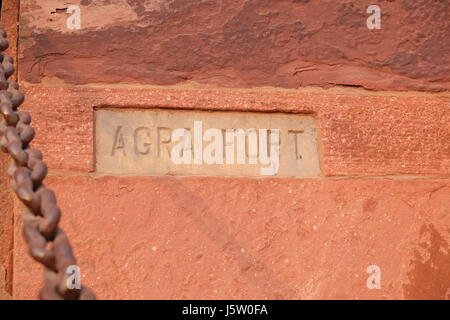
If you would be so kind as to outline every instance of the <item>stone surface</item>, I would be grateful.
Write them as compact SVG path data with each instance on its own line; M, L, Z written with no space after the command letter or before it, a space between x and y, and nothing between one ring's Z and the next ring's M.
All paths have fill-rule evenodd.
M65 12L66 2L61 0L22 0L21 5L21 78L25 81L36 83L55 78L71 84L104 83L176 84L191 81L230 87L244 87L267 86L295 88L306 86L358 86L379 90L418 90L431 91L450 90L450 25L448 0L378 1L382 14L380 30L368 30L366 23L369 16L366 12L369 2L361 0L328 1L288 0L210 0L206 1L176 0L128 0L70 1L81 6L81 30L69 30L65 24L70 15Z
M9 182L9 178L6 174L6 169L9 164L9 157L0 151L0 300L10 298L12 291L12 273L13 275L12 264L13 236L13 200ZM19 8L19 1L3 1L1 12L1 28L6 31L9 41L9 47L6 52L16 60L17 52L17 24ZM10 79L16 79L18 75L14 74Z
M382 30L367 30L366 23L368 2L360 0L325 1L293 0L164 0L72 0L81 6L81 31L67 30L66 0L21 0L20 4L19 77L27 100L22 108L31 112L37 135L33 146L43 151L51 173L46 184L55 189L63 213L62 226L70 237L82 272L82 282L94 289L100 299L145 299L450 299L450 93L450 37L449 1L378 1L382 11ZM106 107L128 112L134 109L232 112L287 113L292 117L307 116L315 118L321 178L270 178L109 176L95 172L95 111ZM12 203L4 173L0 178L0 298L5 290L17 299L35 299L42 282L42 267L30 259L22 235L22 208L17 199ZM370 264L381 267L381 290L369 290L366 284ZM12 37L16 34L17 1L8 1L12 14L1 17ZM6 163L0 157L0 173ZM389 91L377 92L352 87Z
M9 161L7 157L2 153L0 156L0 300L8 298L10 296L12 287L12 260L13 238L13 217L12 196L7 175L6 174L6 168Z
M450 277L449 266L450 180L324 179L299 179L283 178L269 179L233 178L113 177L53 176L48 185L56 190L63 213L62 225L70 236L81 268L83 283L90 285L102 299L312 299L316 298L331 299L449 299ZM31 262L20 235L21 216L18 212L16 222L16 238L14 290L15 298L27 299L35 297L42 273L37 264ZM366 285L368 266L373 264L381 268L381 290L369 290Z
M43 150L50 168L88 172L94 170L93 152L94 107L151 108L227 111L306 113L314 116L317 120L319 149L322 173L326 176L423 175L450 175L450 103L449 96L410 94L399 95L387 94L366 94L358 90L352 92L273 90L250 90L147 88L108 88L22 87L27 96L24 108L31 112L37 133L34 146Z
M97 173L122 174L163 175L253 176L273 176L316 177L320 175L319 158L317 147L317 132L314 118L310 116L276 113L267 114L246 112L214 112L158 109L152 110L113 108L99 108L95 113L95 169Z

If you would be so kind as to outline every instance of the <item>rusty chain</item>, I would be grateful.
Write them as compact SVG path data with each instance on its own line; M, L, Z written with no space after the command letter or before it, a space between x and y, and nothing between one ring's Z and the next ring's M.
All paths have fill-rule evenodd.
M60 210L56 203L55 193L44 185L43 181L47 174L47 168L41 152L29 146L35 135L34 129L30 126L31 120L29 113L17 110L24 100L24 96L18 89L18 82L7 79L14 73L13 58L3 52L8 48L9 44L6 38L6 32L0 29L0 111L3 116L0 126L0 146L2 151L10 154L13 160L8 170L8 174L12 179L12 187L17 196L26 207L23 220L23 235L29 247L29 252L33 258L44 266L44 286L40 292L40 299L47 300L82 300L95 299L93 292L88 288L83 286L79 289L69 289L68 282L70 275L65 272L69 266L76 265L76 261L68 238L62 229L58 227L61 214Z

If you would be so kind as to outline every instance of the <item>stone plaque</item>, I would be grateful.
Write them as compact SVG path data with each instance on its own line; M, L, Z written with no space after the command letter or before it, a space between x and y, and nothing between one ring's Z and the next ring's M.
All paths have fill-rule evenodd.
M312 177L320 175L319 159L317 146L315 118L308 115L273 113L190 111L185 110L102 108L95 111L96 129L95 145L96 163L96 171L100 173L115 174L164 175L249 176L279 176Z

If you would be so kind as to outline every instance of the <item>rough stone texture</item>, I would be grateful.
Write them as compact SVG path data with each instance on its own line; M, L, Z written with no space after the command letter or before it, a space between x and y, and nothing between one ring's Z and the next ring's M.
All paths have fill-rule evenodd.
M416 298L439 299L450 298L449 246L450 242L450 179L405 181L381 179L261 179L240 178L100 177L67 176L50 178L49 185L56 190L64 214L62 224L71 237L78 256L84 282L92 286L100 298L109 299L265 299L389 299ZM21 237L17 236L15 256L14 298L35 298L42 271L28 257ZM367 266L377 264L381 269L382 288L377 290L366 289ZM21 233L21 214L17 214L16 235Z
M259 111L270 112L307 113L315 115L318 125L322 172L325 176L346 175L359 175L363 176L404 174L411 175L450 175L450 107L449 96L423 95L398 95L382 94L378 95L355 93L334 93L322 90L316 92L285 90L209 90L148 88L144 89L134 88L109 89L105 88L22 87L28 98L23 107L31 112L37 133L34 146L43 150L49 165L53 169L93 171L93 108L109 106L119 107L164 108L233 111Z
M183 0L93 0L70 1L82 8L82 30L72 32L66 28L65 0L21 0L19 77L27 97L23 108L31 112L37 133L34 147L42 149L52 174L47 184L55 189L63 212L62 225L70 237L79 260L84 283L92 287L100 298L281 299L450 299L450 97L449 93L392 92L400 90L442 91L450 88L450 34L449 1L378 1L383 13L381 31L371 31L366 28L366 1L252 0L199 1ZM317 121L322 178L310 179L275 178L271 179L191 177L116 177L93 174L94 108L106 107L299 113L313 115ZM35 299L42 280L42 267L31 261L21 235L22 209L17 199L14 204L14 261L13 294L16 299ZM366 268L374 263L382 268L382 289L368 290ZM0 211L0 230L10 231L12 219L2 214L6 207L2 197ZM391 91L377 93L347 88L349 85ZM315 88L289 90L305 86L348 86L326 90ZM1 238L0 259L8 256L3 245L13 238ZM0 293L5 273L0 269ZM5 180L0 176L0 187L4 190ZM243 89L258 86L283 87ZM215 86L241 88L231 90Z
M7 175L6 174L6 169L8 162L7 158L3 153L0 156L0 300L8 298L11 293L12 277L12 257L13 235L13 217L12 196Z
M66 28L66 2L61 0L22 0L21 5L21 79L38 84L47 78L56 78L72 84L83 84L96 82L111 83L174 84L189 81L232 87L272 86L294 88L306 86L361 86L371 89L440 91L450 89L450 8L448 0L376 1L382 11L382 30L369 30L366 25L368 2L362 0L318 1L300 0L212 0L202 1L180 0L128 0L70 1L81 6L81 30L73 31Z
M12 260L13 238L13 200L11 191L9 185L9 179L6 175L6 169L9 163L8 157L0 151L0 299L9 299L12 292ZM17 55L17 19L19 10L18 5L18 1L3 1L2 5L1 20L1 26L7 33L10 45L7 53L15 59ZM17 75L13 75L12 78L15 79Z
M97 110L95 114L95 171L100 174L123 175L127 174L188 176L192 175L209 176L259 177L264 176L276 176L310 178L320 176L319 156L317 145L317 132L315 119L307 115L272 113L189 111L185 110L141 109L108 108ZM178 128L189 129L189 138L172 139L174 133ZM220 131L221 138L203 139L210 128ZM188 157L178 164L173 156L182 154ZM211 151L211 141L220 143L218 150ZM197 133L194 127L194 122L200 122L201 129ZM177 152L181 142L185 145L185 151ZM278 142L275 143L274 130L278 130ZM243 138L236 132L250 132L247 137L243 134ZM299 133L293 135L292 130ZM207 154L210 162L206 159Z
M10 187L9 178L6 174L7 167L9 163L9 159L2 153L0 156L0 299L4 298L7 294L11 292L12 268L13 231L12 224L13 226L13 218L12 193Z

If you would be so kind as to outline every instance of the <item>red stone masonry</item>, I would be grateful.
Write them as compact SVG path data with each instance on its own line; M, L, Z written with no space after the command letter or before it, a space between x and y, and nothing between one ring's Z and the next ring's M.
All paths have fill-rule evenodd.
M101 299L424 299L450 299L450 266L448 262L450 213L450 179L405 180L371 179L301 179L279 178L270 179L191 177L111 177L65 176L60 174L49 179L48 185L56 190L63 213L62 225L71 238L83 276L82 281L92 287ZM36 297L41 280L42 270L28 255L21 234L21 213L17 212L15 255L15 299L28 299ZM374 263L382 269L382 289L368 290L366 268Z
M14 214L13 209L13 195L10 188L9 179L6 172L10 160L8 155L0 151L0 299L8 299L12 294L13 265L13 218ZM17 40L18 36L17 21L19 10L18 1L3 1L1 13L1 28L6 31L10 40L7 53L16 60L17 52ZM18 75L14 74L11 78L16 79Z
M317 118L322 170L324 176L435 175L450 175L450 101L448 96L414 95L332 93L325 91L313 92L281 90L232 90L216 89L202 90L188 89L132 88L124 89L48 87L22 87L27 97L23 108L31 112L37 133L34 145L45 153L50 168L89 172L93 172L93 115L95 107L121 107L195 109L202 110L279 112L312 114Z
M36 137L33 146L43 151L51 173L45 184L54 189L63 213L61 224L71 239L82 273L82 282L93 288L100 299L450 299L450 25L448 1L377 1L382 10L382 30L367 30L367 0L208 0L73 0L81 9L81 30L66 29L65 0L20 0L19 80L27 99L22 108L32 114ZM95 172L94 145L94 109L104 107L302 113L313 115L317 121L321 176L316 178L260 178L133 176L100 175ZM42 268L31 260L21 234L23 209L16 200L13 212L14 224L2 224L13 219L9 202L1 198L0 223L14 249L14 260L0 245L0 267L8 257L9 287L17 299L35 299L42 280ZM367 286L367 267L374 264L381 268L382 289L370 290ZM0 186L5 189L7 181L0 176Z
M369 16L365 10L372 3L365 0L282 0L212 0L206 1L176 0L119 0L71 1L80 5L82 17L81 30L67 30L66 25L67 14L54 12L65 5L59 0L34 1L21 0L21 48L22 80L39 84L46 78L58 78L69 84L108 83L127 83L169 85L190 81L224 87L254 87L269 86L291 88L310 86L358 86L376 90L404 90L437 91L450 90L450 25L448 1L415 0L411 1L379 1L382 11L382 26L380 30L368 30L366 23Z

